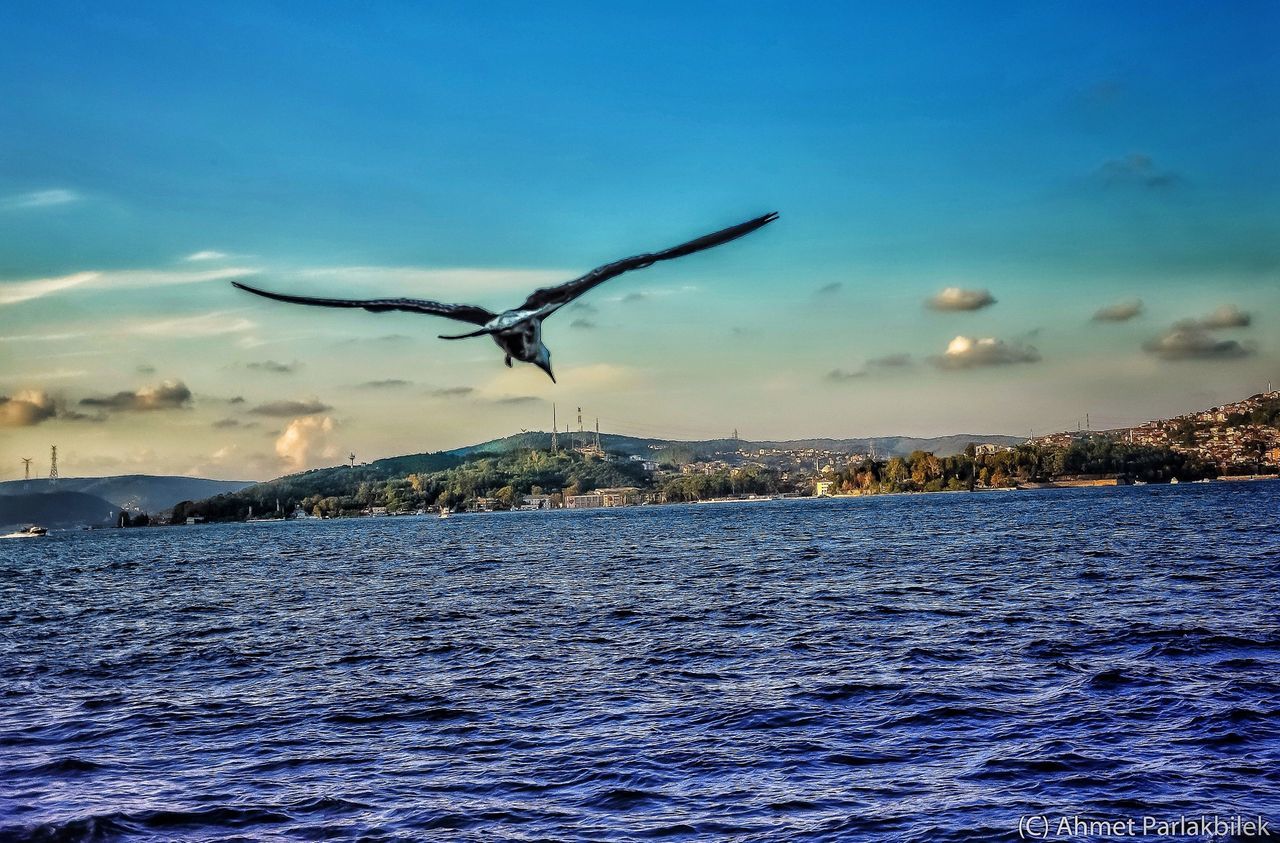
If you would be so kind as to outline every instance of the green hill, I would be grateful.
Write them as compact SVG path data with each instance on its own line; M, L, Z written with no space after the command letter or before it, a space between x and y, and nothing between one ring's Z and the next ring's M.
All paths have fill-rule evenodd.
M602 487L646 485L646 476L639 464L625 459L614 460L574 453L496 448L468 453L448 452L395 457L359 466L319 469L291 475L204 500L183 502L173 509L175 522L195 515L212 521L245 519L251 511L259 515L286 514L301 506L304 512L334 516L357 513L370 506L386 506L392 511L411 511L426 507L453 507L475 498L493 496L509 507L517 495L537 491L576 493Z

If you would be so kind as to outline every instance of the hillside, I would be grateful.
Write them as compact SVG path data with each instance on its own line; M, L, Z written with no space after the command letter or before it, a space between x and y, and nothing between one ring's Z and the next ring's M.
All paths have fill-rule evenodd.
M394 511L430 506L456 506L490 496L504 499L538 490L573 493L617 486L654 487L656 479L628 457L637 456L673 468L698 463L715 463L717 472L727 476L727 464L742 466L747 472L728 485L726 491L772 493L794 488L783 480L787 462L811 461L815 457L875 453L883 459L927 450L944 456L958 454L970 443L1019 444L1021 438L997 435L958 435L929 438L895 437L761 441L730 439L687 441L600 434L600 446L611 458L579 454L571 450L575 435L560 435L560 454L550 454L551 433L531 431L443 452L396 456L353 467L339 466L302 472L211 496L192 496L173 508L174 520L197 516L211 520L236 520L250 515L290 514L296 509L330 515L357 513L372 506L386 506ZM765 457L768 467L755 460L761 452L774 452ZM688 496L688 490L672 488L672 495Z
M969 443L1014 446L1026 441L1025 437L990 434L960 434L924 438L912 437L826 438L791 440L749 440L735 439L693 440L673 440L635 437L602 433L600 439L602 447L611 452L647 456L665 450L685 451L709 458L715 458L743 451L773 450L786 451L817 450L848 454L868 453L872 450L881 457L906 456L915 451L927 451L940 457L961 454ZM462 456L480 452L501 452L533 448L546 449L550 446L550 434L543 432L526 432L446 452ZM573 437L579 434L563 434L560 438Z
M509 506L516 496L537 489L555 492L647 484L646 474L640 464L626 459L612 460L570 452L512 451L479 451L466 455L443 453L398 457L359 466L321 469L291 475L204 500L182 502L173 509L174 522L194 515L210 520L240 520L252 513L261 516L292 513L296 507L309 514L338 515L357 513L371 506L385 506L396 512L430 506L454 507L479 497L494 496Z
M49 528L72 528L84 526L113 526L117 524L121 509L100 497L80 492L60 490L48 493L14 494L0 495L0 528L10 529L28 524L37 524Z
M180 476L161 476L137 474L104 477L60 478L55 487L46 479L23 480L0 482L0 495L34 494L55 491L79 492L99 497L121 508L144 512L157 512L169 509L181 500L203 498L239 490L252 484L246 481L226 481Z
M1167 448L1215 467L1223 475L1243 475L1275 472L1280 462L1280 392L1257 393L1241 400L1164 419L1152 420L1136 426L1096 432L1069 431L1043 436L1033 440L1036 444L1065 446L1075 441L1099 436L1130 443Z

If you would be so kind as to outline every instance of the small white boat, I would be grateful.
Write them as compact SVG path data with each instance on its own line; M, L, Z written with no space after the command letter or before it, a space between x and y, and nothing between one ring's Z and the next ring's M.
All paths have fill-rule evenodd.
M3 536L5 538L26 538L46 536L48 532L46 528L36 525L29 525L21 529Z
M449 509L442 506L439 511L439 518L444 519L450 517L451 513Z

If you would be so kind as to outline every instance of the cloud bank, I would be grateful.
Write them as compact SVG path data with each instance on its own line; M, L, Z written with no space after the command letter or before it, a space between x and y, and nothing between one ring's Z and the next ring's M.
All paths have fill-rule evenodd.
M26 390L18 392L12 396L0 396L0 427L16 428L34 426L56 416L57 412L55 403L51 396L41 390Z
M1253 353L1253 349L1233 340L1220 340L1202 327L1192 324L1175 325L1160 336L1145 343L1143 347L1147 352L1166 360L1218 360L1233 359L1247 356Z
M314 398L303 400L279 400L258 405L249 410L250 413L271 417L311 416L325 412L333 408L329 405L325 404Z
M80 400L79 405L115 411L155 411L181 409L189 406L192 396L190 389L180 380L167 380L158 385L145 387L135 391L122 391L106 397L89 397Z

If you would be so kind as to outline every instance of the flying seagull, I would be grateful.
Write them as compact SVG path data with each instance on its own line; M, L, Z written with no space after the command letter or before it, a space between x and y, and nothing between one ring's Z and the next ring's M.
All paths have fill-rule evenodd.
M723 244L748 234L777 219L777 212L768 214L704 236L664 251L642 254L605 264L578 278L559 285L535 290L520 306L499 313L477 306L404 298L372 299L337 299L292 295L267 291L232 281L235 287L260 296L289 303L340 308L362 308L370 312L401 311L441 316L481 326L479 330L457 335L441 335L440 339L453 340L489 335L504 352L506 366L511 367L513 359L535 364L555 380L550 361L550 352L541 339L542 320L601 283L631 270L647 267L659 261L674 259Z

